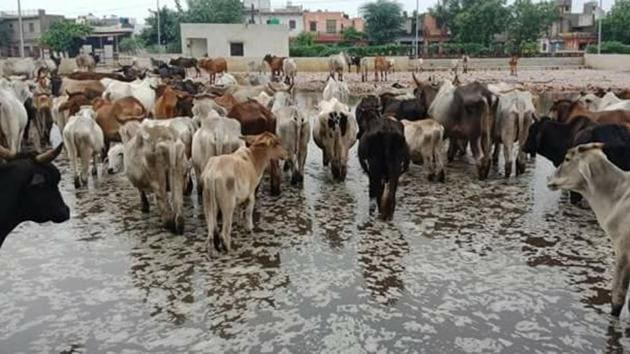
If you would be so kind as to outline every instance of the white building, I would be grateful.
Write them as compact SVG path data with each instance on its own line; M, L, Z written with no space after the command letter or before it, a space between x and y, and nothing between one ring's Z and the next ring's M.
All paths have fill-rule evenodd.
M267 54L289 56L289 30L286 26L253 24L221 24L181 23L181 35L182 51L185 56L200 57L206 55L210 57L262 57Z
M248 10L253 6L255 9L270 10L271 6L270 5L270 0L243 0L243 5L246 10Z
M303 11L302 6L291 6L289 2L285 8L278 8L271 11L265 10L261 10L255 18L256 22L260 24L278 25L287 27L289 30L289 37L297 37L303 30Z

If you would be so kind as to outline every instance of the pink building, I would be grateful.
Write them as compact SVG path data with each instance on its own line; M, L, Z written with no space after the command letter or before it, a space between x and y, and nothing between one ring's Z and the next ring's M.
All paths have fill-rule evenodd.
M303 15L304 27L304 31L315 35L315 42L338 42L342 40L342 34L343 30L352 27L358 31L363 32L364 28L364 21L361 17L351 18L343 12L332 12L319 10L315 12L305 11Z

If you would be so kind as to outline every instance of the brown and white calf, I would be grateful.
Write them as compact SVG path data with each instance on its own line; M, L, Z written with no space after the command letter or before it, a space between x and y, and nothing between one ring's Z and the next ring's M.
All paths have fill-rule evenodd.
M584 196L593 210L600 225L612 241L615 254L615 265L612 289L612 303L611 314L616 317L620 315L625 300L630 277L630 229L627 222L630 211L630 172L624 172L608 160L602 149L604 145L600 143L589 143L569 150L564 161L558 168L548 182L549 188L553 190L562 189L577 192Z
M444 139L444 127L439 123L432 119L427 119L416 121L401 120L404 127L404 133L406 142L409 147L411 159L414 163L423 163L428 168L429 172L428 179L432 181L436 179L441 182L445 181L444 161L443 157Z
M273 159L285 159L289 156L277 136L268 132L253 136L245 137L249 147L242 147L232 154L216 156L209 159L202 176L203 182L203 201L208 229L207 249L210 255L212 250L218 214L220 211L222 216L222 229L220 233L220 239L226 251L231 250L231 232L233 216L236 207L245 203L245 226L248 231L253 230L253 212L256 189L269 162Z

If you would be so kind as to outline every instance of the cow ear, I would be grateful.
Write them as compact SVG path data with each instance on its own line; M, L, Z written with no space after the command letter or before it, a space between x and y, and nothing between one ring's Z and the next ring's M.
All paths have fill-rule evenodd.
M251 135L243 135L238 138L244 141L248 147L252 145L256 137L257 136Z
M580 161L578 165L578 171L583 178L588 182L592 179L592 172L590 166L587 162L584 161Z

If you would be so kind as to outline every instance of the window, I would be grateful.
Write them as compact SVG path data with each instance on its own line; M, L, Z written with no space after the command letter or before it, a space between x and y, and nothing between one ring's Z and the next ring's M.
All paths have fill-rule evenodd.
M326 20L326 33L336 33L336 20Z
M29 32L33 33L34 31L35 33L34 24L34 23L29 23Z
M292 30L296 29L296 21L294 20L289 20L289 29Z
M244 56L244 50L243 43L241 42L234 42L230 43L230 55L233 56Z
M310 28L310 32L316 32L317 30L317 22L313 21L312 20L309 24Z

